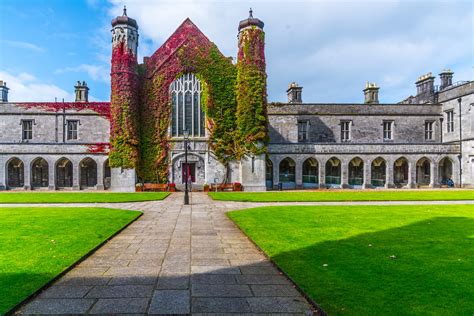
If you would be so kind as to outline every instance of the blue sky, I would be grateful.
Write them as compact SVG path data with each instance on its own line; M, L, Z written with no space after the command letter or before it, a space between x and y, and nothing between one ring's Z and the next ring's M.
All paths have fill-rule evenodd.
M77 79L88 83L92 100L108 101L110 93L109 78L110 64L110 20L121 13L123 5L127 5L128 15L136 19L140 28L139 62L145 56L150 56L187 16L228 56L237 56L237 27L240 20L247 17L249 7L253 7L254 15L265 22L269 101L285 102L287 84L294 80L304 87L302 99L306 102L363 102L362 90L366 81L379 83L381 102L397 102L416 91L414 83L419 76L431 71L436 76L443 68L452 68L456 80L473 80L473 5L471 1L339 1L293 1L243 0L239 1L141 0L16 0L12 1L0 1L0 80L5 80L10 88L10 101L36 101L73 100L73 87Z

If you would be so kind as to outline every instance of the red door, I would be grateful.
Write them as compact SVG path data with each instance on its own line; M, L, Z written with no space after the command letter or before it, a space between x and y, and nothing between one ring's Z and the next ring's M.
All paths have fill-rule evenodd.
M182 183L185 183L186 175L186 170L187 172L189 181L193 183L195 182L195 178L196 168L195 163L187 163L189 164L183 163L182 166Z

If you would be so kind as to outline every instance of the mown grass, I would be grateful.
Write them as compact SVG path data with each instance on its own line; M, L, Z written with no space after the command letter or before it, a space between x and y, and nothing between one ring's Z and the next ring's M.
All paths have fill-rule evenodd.
M0 315L5 313L32 294L60 273L76 262L82 257L140 215L141 212L101 208L0 208Z
M352 190L342 191L287 191L265 192L209 192L209 196L215 200L235 201L256 202L307 202L330 201L424 201L447 200L474 200L474 190L447 190L404 190L358 191Z
M313 299L330 315L472 315L474 311L474 234L474 205L402 206L287 206L265 207L227 213L271 258L283 270Z
M170 193L166 192L149 192L127 193L93 192L2 192L0 195L0 203L10 203L14 204L27 203L108 203L131 202L162 200L167 197Z

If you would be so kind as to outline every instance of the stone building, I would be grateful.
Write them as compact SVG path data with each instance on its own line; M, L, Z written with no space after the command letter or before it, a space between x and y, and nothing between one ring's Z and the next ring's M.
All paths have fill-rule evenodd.
M183 182L184 169L188 171L193 187L200 190L205 183L223 182L240 182L246 190L341 187L346 188L438 187L452 180L456 186L474 187L474 81L453 82L453 71L445 70L439 74L441 85L435 86L435 77L430 73L419 78L416 82L417 93L396 104L381 104L378 97L379 87L373 83L367 83L363 92L364 103L339 104L303 103L303 88L294 82L287 87L288 102L265 103L268 139L266 154L249 154L224 166L210 146L211 121L204 109L202 94L206 93L202 75L188 71L176 76L166 88L170 103L166 136L168 143L159 146L169 146L161 163L169 182L177 183L178 188ZM141 174L129 166L109 168L111 129L113 137L124 135L131 130L117 130L117 111L138 111L142 99L135 95L144 88L134 85L140 73L137 69L144 66L145 72L165 67L194 41L207 48L212 44L188 18L152 57L146 57L142 66L135 61L138 42L138 23L124 14L113 21L113 46L122 45L131 53L131 60L112 63L112 103L88 102L89 89L84 81L75 85L76 102L24 103L8 103L8 86L0 80L0 189L7 189L111 189L119 191L132 191ZM248 29L263 31L263 22L251 16L239 24L239 37ZM188 165L184 164L184 145L183 138L185 129L189 132ZM127 109L114 107L114 102L125 95L129 100ZM139 121L129 124L133 130ZM154 76L149 75L150 82L155 82Z

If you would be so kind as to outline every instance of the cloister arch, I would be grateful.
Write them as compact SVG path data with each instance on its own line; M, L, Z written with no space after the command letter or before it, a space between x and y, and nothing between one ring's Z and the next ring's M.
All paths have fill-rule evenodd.
M57 189L58 188L69 188L73 186L73 166L72 162L68 159L63 157L56 162L56 178L55 180Z
M431 162L428 158L424 157L420 159L419 159L416 164L416 181L417 185L425 186L430 184L431 176Z
M302 169L302 175L303 187L308 188L312 188L317 187L317 186L319 182L319 165L318 161L314 158L308 158L303 162Z
M408 161L405 157L401 157L395 161L394 164L394 170L393 168L394 176L394 182L395 186L400 187L404 186L408 184L409 172L409 166Z
M48 163L44 158L40 157L39 157L32 161L31 166L31 187L34 188L41 188L48 187L49 185L49 167Z
M447 185L449 181L449 180L453 180L453 161L448 157L443 157L445 158L441 159L438 165L438 169L439 183L443 185Z
M363 184L364 180L364 163L362 159L358 157L354 157L349 163L348 170L349 171L348 178L348 184L354 186L360 186Z
M282 183L283 188L294 188L296 187L295 176L295 167L296 165L294 160L288 157L287 157L280 162L279 167L279 182Z
M382 157L378 157L372 161L371 166L371 185L375 187L384 187L386 182L386 162Z
M325 175L326 173L325 181L327 185L340 185L341 183L341 162L338 158L334 157L332 157L326 162L325 169Z
M97 185L97 163L91 158L88 157L83 159L80 163L80 184L81 188L88 188L93 187Z
M270 159L266 159L266 171L265 173L266 187L270 189L273 188L273 164L271 160Z
M24 165L23 161L16 157L14 157L9 160L7 164L6 172L7 178L7 187L10 188L20 188L24 186Z

